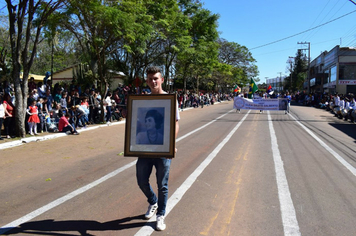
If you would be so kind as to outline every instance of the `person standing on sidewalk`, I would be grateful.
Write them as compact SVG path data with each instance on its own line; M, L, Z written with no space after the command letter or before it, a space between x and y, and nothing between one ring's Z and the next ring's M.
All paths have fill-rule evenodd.
M27 110L27 114L29 115L28 121L29 129L29 134L32 135L37 135L37 124L41 122L40 121L38 114L38 109L36 105L36 100L33 100L31 105L29 106Z
M15 137L15 107L11 101L11 97L10 94L6 93L4 96L3 104L5 108L5 115L4 126L6 137L6 138L10 139Z
M95 90L93 89L91 89L89 95L89 102L88 100L89 106L89 115L88 120L89 118L89 123L94 124L95 116L94 112L95 106L95 100L94 96Z
M165 230L166 226L164 222L167 201L168 199L168 183L170 167L171 163L171 159L167 158L143 158L139 157L136 166L136 172L137 182L140 188L147 198L149 204L148 209L145 215L145 219L150 219L156 212L157 221L156 226L156 230L160 231ZM165 79L162 76L160 68L156 67L149 67L146 72L147 74L147 78L146 82L150 88L152 94L168 94L162 89L162 85ZM149 179L152 171L154 165L156 169L156 176L158 188L158 197L154 192L149 182ZM178 103L176 106L176 138L179 130L179 124L178 122L179 118Z
M0 140L4 140L3 139L1 136L1 131L3 122L5 118L5 107L3 103L2 97L3 97L1 93L0 96Z
M106 107L106 124L109 125L111 124L112 108L112 100L111 102L112 93L110 92L108 92L106 97L104 101L105 101Z

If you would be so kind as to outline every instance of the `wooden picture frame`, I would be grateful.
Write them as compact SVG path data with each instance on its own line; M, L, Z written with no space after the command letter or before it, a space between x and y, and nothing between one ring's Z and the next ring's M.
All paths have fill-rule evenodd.
M175 157L175 140L177 99L175 94L158 94L156 95L129 95L127 103L127 107L128 113L126 119L125 137L124 156L160 158L162 157L171 158Z

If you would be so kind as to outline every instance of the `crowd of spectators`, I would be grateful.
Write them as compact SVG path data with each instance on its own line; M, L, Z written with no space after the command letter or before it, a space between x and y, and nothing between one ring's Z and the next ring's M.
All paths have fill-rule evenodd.
M330 111L340 118L354 122L356 116L355 114L356 108L355 95L351 93L346 94L330 93L322 93L318 92L312 93L308 93L304 92L293 93L292 97L295 102L295 104L299 105L310 106L323 109Z
M126 102L127 96L131 91L130 87L121 85L113 91L107 91L105 99L95 87L88 87L83 89L78 85L74 83L61 85L57 82L53 87L50 80L46 80L35 83L34 78L30 78L28 84L29 92L27 100L27 112L25 121L26 131L31 135L36 135L45 132L65 132L74 134L78 134L77 129L81 128L85 129L89 125L101 123L101 113L103 110L106 123L110 125L113 120L120 120L126 117ZM1 118L0 131L0 140L4 139L1 134L8 138L15 138L15 93L12 85L6 81L0 85L0 114ZM59 125L61 119L63 120L66 118L68 122ZM62 129L69 125L73 128L69 130L67 129ZM5 115L2 116L2 110Z
M124 85L120 85L112 90L108 89L104 98L95 87L87 87L83 89L79 85L74 83L61 85L57 83L52 86L51 81L45 78L44 80L36 83L33 78L30 78L28 83L29 93L27 101L27 115L25 120L26 132L30 135L37 135L44 132L65 132L68 134L79 134L76 129L84 129L89 125L102 123L101 113L104 112L103 116L106 124L110 125L112 121L119 121L126 117L127 113L126 105L128 94L148 94L151 92L147 87L140 90ZM15 97L13 85L5 81L0 87L0 117L4 110L4 116L0 120L0 128L3 124L3 133L0 132L0 140L3 140L2 134L7 138L15 138ZM170 93L177 93L177 97L180 110L190 107L194 108L207 106L219 102L232 99L233 94L213 93L202 93L198 94L173 91Z
M200 107L203 108L205 104L205 106L214 105L214 103L224 101L228 101L232 99L233 99L234 94L220 93L202 93L198 94L194 93L189 93L177 92L177 98L179 107L182 112L185 108L193 107L191 108L196 108Z

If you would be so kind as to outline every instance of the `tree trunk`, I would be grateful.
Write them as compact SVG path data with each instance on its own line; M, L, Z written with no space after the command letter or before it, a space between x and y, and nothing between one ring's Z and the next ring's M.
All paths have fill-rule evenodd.
M19 67L17 67L13 72L14 83L15 95L16 102L15 103L15 132L16 136L24 138L26 135L25 123L27 103L28 85L27 81L28 75L23 74L23 79L22 77L23 84L21 84Z
M196 94L200 95L199 94L199 76L197 76L196 79Z

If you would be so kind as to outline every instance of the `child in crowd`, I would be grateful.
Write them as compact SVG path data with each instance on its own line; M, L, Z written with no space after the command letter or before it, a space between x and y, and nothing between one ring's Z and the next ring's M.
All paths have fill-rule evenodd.
M55 101L55 107L52 111L52 112L51 118L54 118L54 121L57 122L58 122L60 118L59 115L59 111L63 109L62 108L60 104L57 104Z
M88 110L89 109L88 98L87 97L83 97L83 99L80 105L84 108Z
M46 107L42 104L44 104L44 100L43 98L39 98L37 101L36 107L37 105L38 109L38 114L40 121L40 130L39 130L42 134L44 130L45 121L44 120L45 114L44 107Z
M72 108L71 108L73 116L76 118L75 124L75 128L82 126L84 128L88 127L86 126L87 122L88 122L87 117L84 110L81 106L77 105L76 106L72 106Z
M112 111L113 115L112 116L115 120L120 121L122 120L121 113L119 107L120 106L115 105L112 110L113 112Z
M60 100L60 104L63 110L67 111L67 93L68 92L64 91L62 93L62 98Z
M58 125L58 128L59 132L64 132L69 134L79 135L79 134L76 130L74 126L69 123L70 114L68 113L66 113L64 117L63 112L62 110L59 110L58 116L60 117Z
M27 112L29 116L28 120L29 128L29 134L32 135L37 135L37 124L41 122L40 121L38 114L38 109L36 105L36 100L33 100L32 103L27 110Z

